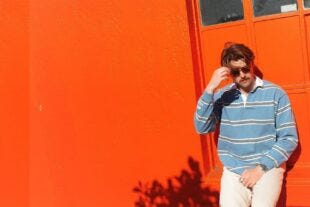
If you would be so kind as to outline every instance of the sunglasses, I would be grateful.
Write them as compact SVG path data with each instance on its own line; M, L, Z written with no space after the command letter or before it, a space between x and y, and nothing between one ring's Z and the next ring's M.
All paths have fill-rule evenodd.
M240 71L244 72L242 73L246 73L250 72L250 67L246 66L238 68L230 68L230 74L234 77L236 77L240 75Z

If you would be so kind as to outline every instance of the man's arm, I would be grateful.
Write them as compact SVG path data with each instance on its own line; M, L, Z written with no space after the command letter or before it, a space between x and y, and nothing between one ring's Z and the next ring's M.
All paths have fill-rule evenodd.
M214 107L213 94L210 94L206 92L204 92L204 94L199 98L194 118L194 123L197 133L202 134L208 133L214 131L216 126L217 120L216 114L214 112Z
M298 144L298 137L296 128L295 119L292 111L290 102L288 97L285 92L279 99L275 116L276 128L276 142L270 151L260 160L260 164L266 165L267 170L280 166L283 162L287 161L293 152L296 148Z
M214 72L210 81L205 90L205 91L198 101L198 102L194 118L194 123L196 130L199 134L202 134L214 131L216 126L216 124L219 118L219 114L217 113L215 103L216 105L216 99L213 94L215 89L219 86L222 81L228 78L229 70L227 67L221 67L214 71Z
M274 145L270 151L259 161L259 165L254 168L245 170L241 175L241 179L244 185L248 187L253 187L265 172L275 167L279 167L283 162L287 161L293 152L296 148L298 144L298 138L294 116L292 111L290 102L288 97L286 93L283 93L279 99L278 102L275 116L275 120L276 134L277 139Z

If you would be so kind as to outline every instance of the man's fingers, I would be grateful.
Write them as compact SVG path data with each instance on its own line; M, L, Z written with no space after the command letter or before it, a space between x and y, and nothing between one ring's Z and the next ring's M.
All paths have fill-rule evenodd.
M247 186L248 182L247 180L242 177L240 177L240 182L245 186Z
M240 181L244 186L248 188L252 188L255 184L255 182L254 182L249 178L241 176L239 180L240 180Z
M246 187L248 188L252 188L255 184L255 182L249 180L243 179L245 178L240 178L240 182Z
M229 78L229 72L225 70L223 70L220 74L222 78L226 79Z
M230 72L228 68L221 68L219 72L222 74L229 74L229 72Z

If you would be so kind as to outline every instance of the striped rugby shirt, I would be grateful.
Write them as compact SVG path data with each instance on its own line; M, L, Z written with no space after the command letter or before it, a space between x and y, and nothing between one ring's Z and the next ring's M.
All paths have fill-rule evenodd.
M224 166L229 170L236 173L241 174L245 169L254 167L259 164L265 165L268 170L279 166L288 159L297 146L298 140L294 117L289 99L286 93L278 86L270 82L256 78L256 83L254 88L248 95L246 99L240 95L241 93L234 84L225 87L214 94L209 94L205 91L198 101L196 112L194 118L195 128L199 134L203 134L211 132L215 130L217 124L219 124L218 153L220 159Z

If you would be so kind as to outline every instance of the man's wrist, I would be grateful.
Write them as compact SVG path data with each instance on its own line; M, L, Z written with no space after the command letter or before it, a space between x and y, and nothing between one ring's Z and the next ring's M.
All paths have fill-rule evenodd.
M212 86L207 86L205 90L207 93L212 94L214 93L215 88L211 87Z
M261 164L256 165L262 170L262 171L267 172L268 170L266 166L267 165Z

